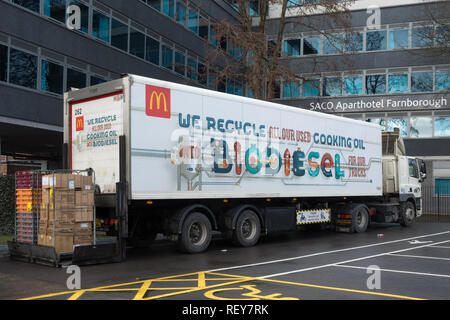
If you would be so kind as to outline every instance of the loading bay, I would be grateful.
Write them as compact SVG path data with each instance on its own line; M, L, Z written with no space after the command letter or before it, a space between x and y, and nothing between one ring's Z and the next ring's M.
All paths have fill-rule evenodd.
M56 268L14 261L4 258L0 259L0 299L53 300L214 300L324 300L332 299L347 300L369 299L396 300L450 300L450 223L416 223L406 229L398 225L372 224L366 233L357 234L337 233L324 230L314 231L302 231L262 238L258 245L250 248L237 247L224 240L215 240L206 252L193 255L179 253L173 243L158 240L151 248L128 249L126 262L80 267L81 289L68 290L68 279L71 275L66 268Z

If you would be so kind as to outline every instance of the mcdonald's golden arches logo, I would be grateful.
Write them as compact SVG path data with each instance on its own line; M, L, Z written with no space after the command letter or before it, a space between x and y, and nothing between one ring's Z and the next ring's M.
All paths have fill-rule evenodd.
M148 85L146 87L146 114L149 116L164 118L170 118L171 108L171 100L170 89Z
M79 116L78 118L77 116L75 122L76 126L76 131L83 131L84 129L84 116Z

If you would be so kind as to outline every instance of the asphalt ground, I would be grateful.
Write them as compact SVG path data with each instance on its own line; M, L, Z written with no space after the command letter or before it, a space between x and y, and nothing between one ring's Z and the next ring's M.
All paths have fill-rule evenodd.
M67 283L69 276L66 268L56 268L14 261L4 258L0 258L0 299L63 300L226 300L361 300L408 300L413 299L448 300L450 296L450 223L416 223L407 228L392 224L372 224L367 232L359 234L337 233L324 230L312 231L301 231L262 238L258 245L250 248L237 247L224 240L214 241L206 252L193 255L179 253L173 243L159 241L149 248L128 250L127 261L120 263L80 267L81 290L68 290Z

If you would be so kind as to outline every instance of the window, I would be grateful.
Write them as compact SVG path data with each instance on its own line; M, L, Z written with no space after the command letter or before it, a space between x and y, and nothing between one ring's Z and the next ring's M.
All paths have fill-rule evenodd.
M348 52L355 52L362 51L363 49L363 33L357 32L358 33L347 34L345 38L345 51Z
M387 46L387 33L384 29L384 31L371 31L366 33L366 50L369 51L386 50Z
M411 117L410 120L410 137L417 138L422 138L431 137L432 135L432 118L430 117Z
M399 128L401 136L406 137L408 133L407 124L407 120L405 119L387 119L386 123L387 131L393 131L395 127L396 128Z
M450 179L436 178L435 181L435 194L439 194L448 195L450 194Z
M217 72L215 70L211 69L209 69L208 83L208 87L211 89L215 89L216 87Z
M147 0L147 2L150 6L159 11L161 10L161 0Z
M184 76L185 74L185 56L183 53L176 51L175 52L175 72L176 72Z
M208 71L206 65L202 63L198 63L198 82L203 85L206 86L207 86L207 79Z
M344 94L347 95L357 95L362 94L363 84L362 77L360 76L352 76L348 77L344 77Z
M70 0L69 4L71 5L75 5L79 7L81 11L81 31L85 33L88 33L89 25L89 7L75 0Z
M0 81L2 81L6 82L7 80L7 71L8 51L8 47L5 46L0 44Z
M408 75L406 74L390 74L388 77L389 83L388 88L388 92L390 93L394 93L407 92L408 90Z
M211 23L209 27L209 39L210 43L216 46L218 45L218 40L216 39L215 30L215 24Z
M41 90L58 94L63 94L63 73L64 69L62 65L57 64L43 60L42 59L41 68Z
M300 54L300 46L301 40L299 39L290 39L284 41L284 54L287 56L299 56Z
M173 49L163 44L162 47L162 61L161 65L166 68L172 70L173 68Z
M196 59L192 58L193 57L188 57L187 62L187 77L192 80L197 81L198 77L197 73L198 71L197 63Z
M179 0L177 0L176 5L176 21L181 24L185 26L186 26L186 5L183 1Z
M107 81L99 77L95 76L91 76L90 79L90 84L91 86L100 84L105 82Z
M259 0L250 0L249 3L249 13L251 17L255 16L259 16L260 14L260 9Z
M109 42L109 38L110 20L107 16L96 11L94 11L93 14L92 35L97 38L106 42Z
M174 18L174 10L175 0L163 0L163 13L169 16L169 17Z
M433 72L429 71L425 71L427 72L412 72L411 77L411 92L428 92L433 91Z
M450 117L435 117L434 120L434 136L446 136L446 137L450 136Z
M393 30L389 31L389 49L409 48L409 30L407 29L402 29L400 30Z
M366 92L368 95L375 94L385 94L386 92L386 75L384 74L379 74L377 75L366 75Z
M323 95L326 96L341 96L342 94L342 81L340 77L325 77L323 83Z
M386 131L387 127L387 123L385 119L381 118L369 118L365 120L367 121L366 122L377 124L381 126L382 131Z
M16 49L10 48L9 65L9 82L17 85L33 89L37 89L37 57L32 54L26 53Z
M283 84L283 98L290 98L299 97L300 95L300 87L298 82L296 81L284 81Z
M203 16L200 16L199 23L199 31L198 35L204 39L208 39L209 21L208 19Z
M305 80L303 83L303 95L304 97L315 96L319 96L320 92L320 80Z
M344 38L342 34L333 34L324 37L324 46L323 53L326 54L335 54L342 53L343 49Z
M436 27L436 45L439 47L446 47L450 46L449 42L450 36L450 25L442 25Z
M143 59L145 58L145 35L142 33L132 28L130 28L130 54L131 54Z
M320 37L311 37L307 38L304 38L303 41L303 54L305 55L316 54L320 54L321 52L320 48L321 40L320 42Z
M301 5L303 0L288 0L287 5L287 7L292 7L299 6Z
M82 88L86 87L86 74L82 72L69 68L67 68L67 89L72 88Z
M117 20L113 19L112 18L111 33L111 45L124 51L128 52L128 25L125 24Z
M44 15L45 15L63 23L65 23L66 7L66 1L64 0L44 0Z
M413 27L412 30L412 48L429 47L433 47L434 29L432 26L421 26L419 27Z
M39 12L40 10L40 0L13 0L12 2L23 7L33 11L35 12Z
M450 90L450 71L437 71L436 73L436 77L435 90L437 91Z
M188 11L188 28L193 32L197 34L198 34L198 26L199 28L198 15L197 10L193 8L189 8Z
M157 65L159 65L159 42L156 40L150 37L146 37L146 58L145 58L147 61Z
M415 178L419 179L419 171L417 163L418 162L414 159L408 159L409 171L409 176Z

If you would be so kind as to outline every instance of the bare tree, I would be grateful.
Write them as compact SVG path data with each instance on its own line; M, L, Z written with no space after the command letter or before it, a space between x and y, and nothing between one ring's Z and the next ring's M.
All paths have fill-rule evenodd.
M276 88L282 79L288 81L296 81L303 76L294 74L286 63L283 57L283 42L287 26L292 30L300 27L323 36L331 46L342 52L347 38L337 35L332 31L322 31L326 30L346 30L350 27L349 22L350 13L348 8L353 1L325 0L310 0L300 6L290 6L297 1L289 0L263 0L257 1L235 0L234 4L239 13L237 24L222 20L214 29L215 38L218 43L217 49L209 50L207 61L211 65L219 65L220 69L217 73L217 79L236 78L247 84L254 97L258 99L271 100L275 98ZM251 6L255 1L259 3L258 14L254 16ZM314 71L316 62L310 62L309 70ZM277 13L277 17L269 16L269 9Z

